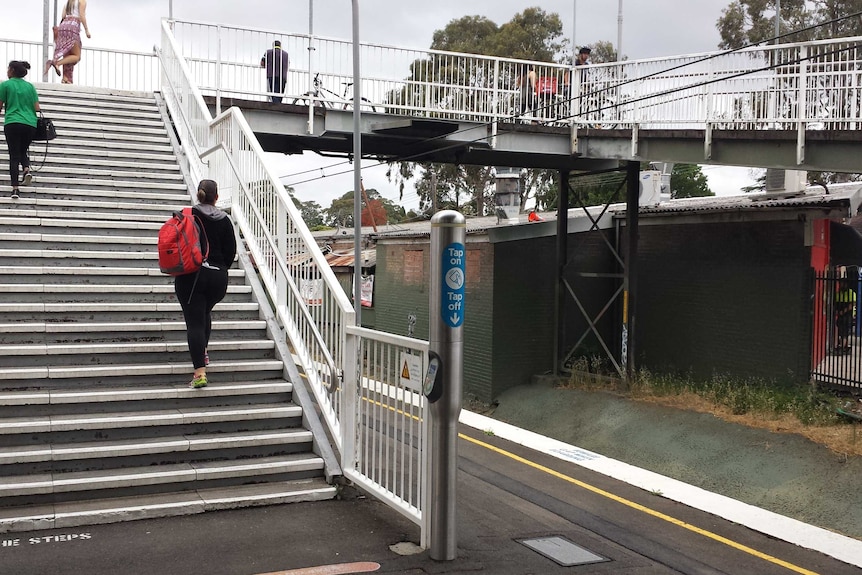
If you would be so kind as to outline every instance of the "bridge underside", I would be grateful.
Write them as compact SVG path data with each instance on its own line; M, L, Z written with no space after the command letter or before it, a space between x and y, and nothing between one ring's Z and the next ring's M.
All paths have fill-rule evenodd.
M860 171L859 146L862 142L862 131L808 130L800 147L797 130L711 130L682 129L674 130L639 130L634 133L631 129L581 129L574 135L569 127L500 122L494 130L490 124L460 120L417 118L376 113L362 113L363 157L386 161L413 161L536 168L581 172L615 168L623 161L650 161L856 173ZM304 106L222 98L222 109L235 105L241 108L264 151L294 154L310 151L323 155L344 157L352 154L353 118L350 110L315 109L310 134L308 108ZM208 105L215 108L215 99L207 96Z

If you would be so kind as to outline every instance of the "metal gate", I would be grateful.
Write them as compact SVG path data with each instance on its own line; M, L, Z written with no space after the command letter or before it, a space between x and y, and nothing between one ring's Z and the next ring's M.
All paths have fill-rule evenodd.
M811 376L813 381L827 386L846 390L862 391L862 342L860 342L860 323L862 316L859 312L860 290L859 273L855 267L832 269L814 274L812 297L813 301L812 334L812 367Z

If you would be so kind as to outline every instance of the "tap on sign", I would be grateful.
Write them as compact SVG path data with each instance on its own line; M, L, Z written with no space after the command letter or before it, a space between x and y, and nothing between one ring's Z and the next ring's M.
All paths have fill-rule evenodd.
M465 267L465 249L463 243L451 243L442 250L442 281L441 316L445 324L452 328L460 327L463 323L464 315Z

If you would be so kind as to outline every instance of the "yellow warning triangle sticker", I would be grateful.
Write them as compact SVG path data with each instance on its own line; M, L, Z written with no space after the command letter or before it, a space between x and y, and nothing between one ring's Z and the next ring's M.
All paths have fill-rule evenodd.
M401 374L401 378L410 380L408 379L410 379L408 364L405 360L402 370Z

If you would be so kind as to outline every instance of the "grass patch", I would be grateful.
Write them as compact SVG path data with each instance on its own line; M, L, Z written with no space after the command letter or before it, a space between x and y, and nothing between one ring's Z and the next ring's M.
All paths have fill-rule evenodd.
M708 379L698 379L694 377L654 374L642 369L630 382L611 375L605 360L597 356L590 358L580 358L572 363L572 375L562 386L572 389L612 392L634 400L650 402L677 408L713 414L728 421L778 432L800 434L843 455L862 455L862 431L857 431L858 424L849 421L836 412L842 401L834 395L803 384L781 384L763 379L730 377L725 375L715 375Z

